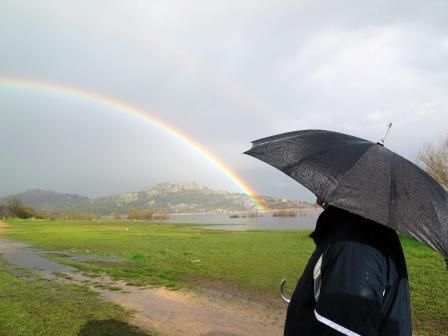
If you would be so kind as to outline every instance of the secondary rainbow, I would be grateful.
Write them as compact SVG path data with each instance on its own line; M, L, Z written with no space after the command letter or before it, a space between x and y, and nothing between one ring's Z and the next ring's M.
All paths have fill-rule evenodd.
M57 94L74 97L87 101L93 102L108 108L125 113L165 132L179 140L181 142L200 154L227 176L240 190L247 194L258 210L262 211L267 210L261 199L258 198L255 191L240 177L230 168L203 146L186 134L149 113L124 102L111 97L74 87L52 82L26 78L4 77L0 77L0 88L5 87L26 90L31 90L45 92L52 94Z

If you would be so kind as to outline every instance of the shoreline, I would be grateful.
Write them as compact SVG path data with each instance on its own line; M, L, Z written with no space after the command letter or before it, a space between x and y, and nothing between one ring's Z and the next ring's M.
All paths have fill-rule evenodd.
M276 209L262 210L264 211L256 210L257 211L249 210L226 211L224 212L215 211L199 212L194 212L172 213L168 213L169 216L181 216L204 215L220 215L243 214L253 213L262 214L267 214L276 212L281 211L309 211L318 210L321 208L315 207L308 207L306 208L292 208Z

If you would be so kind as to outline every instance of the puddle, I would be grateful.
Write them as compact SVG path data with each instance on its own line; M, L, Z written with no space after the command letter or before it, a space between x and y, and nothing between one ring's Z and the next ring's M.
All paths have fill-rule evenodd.
M77 270L72 267L64 265L54 262L39 255L34 249L23 243L8 240L0 238L0 252L4 260L11 264L36 272L46 278L51 277L53 273L73 273Z
M85 255L80 255L72 254L56 251L47 251L42 253L45 255L58 257L68 259L72 261L79 262L99 262L105 264L109 263L112 264L116 264L124 261L120 258L116 256L107 256ZM76 250L73 250L73 253L76 253Z

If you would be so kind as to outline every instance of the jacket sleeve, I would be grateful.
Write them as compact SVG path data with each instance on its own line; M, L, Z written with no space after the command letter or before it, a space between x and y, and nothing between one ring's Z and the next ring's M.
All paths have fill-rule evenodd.
M381 307L386 287L386 276L385 272L387 265L384 257L380 251L368 245L350 241L338 241L330 244L321 255L313 270L315 305L314 316L317 320L315 334L325 336L329 335L368 336L378 336L381 320Z

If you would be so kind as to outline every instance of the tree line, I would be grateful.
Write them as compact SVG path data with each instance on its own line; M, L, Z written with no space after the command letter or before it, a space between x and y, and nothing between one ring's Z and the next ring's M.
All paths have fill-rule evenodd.
M8 198L5 204L0 204L0 219L13 217L14 218L26 219L30 218L43 219L62 219L85 220L90 220L100 217L96 214L79 212L67 213L52 213L45 211L37 211L30 207L25 206L17 195ZM169 219L169 215L165 213L155 212L152 210L130 208L124 218L131 220L165 220ZM123 215L114 213L115 217L117 219L123 219Z

